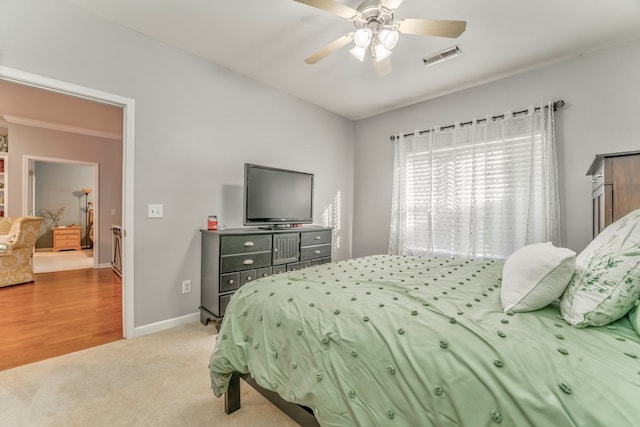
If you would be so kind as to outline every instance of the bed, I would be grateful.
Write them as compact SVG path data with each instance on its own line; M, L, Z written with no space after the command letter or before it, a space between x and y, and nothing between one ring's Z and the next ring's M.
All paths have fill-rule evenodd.
M568 257L570 270L559 295L546 292L553 302L526 312L517 307L505 311L503 281L512 256L504 263L498 261L379 255L346 260L263 278L243 286L232 298L212 352L209 367L213 392L219 398L243 376L261 390L309 410L321 426L373 426L378 425L419 426L607 426L640 424L640 336L634 327L637 309L632 309L640 293L640 210L632 218L602 233L578 257ZM593 299L589 292L602 296L603 305L616 298L617 314L607 317L601 304L575 321L576 311ZM603 276L601 265L612 266L619 274L623 270L623 289L602 290L613 282ZM537 254L551 253L555 247L537 246ZM536 263L530 252L523 251L521 258ZM232 410L240 406L237 397L231 396ZM543 286L527 290L527 299ZM591 288L596 274L600 283ZM582 291L587 297L579 303Z

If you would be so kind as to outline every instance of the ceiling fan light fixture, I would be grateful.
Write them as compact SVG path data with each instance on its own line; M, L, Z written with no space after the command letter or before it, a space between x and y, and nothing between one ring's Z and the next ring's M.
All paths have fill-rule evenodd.
M383 29L378 33L378 38L382 44L386 49L391 50L397 45L399 38L399 31Z
M436 37L457 38L466 30L466 21L434 19L395 18L396 9L402 4L404 0L359 0L360 4L354 8L344 4L354 1L336 0L293 0L295 1L352 21L355 29L333 41L303 60L308 64L315 64L332 53L352 43L350 53L360 61L364 61L365 56L370 55L377 75L382 76L387 75L391 70L389 58L398 42L401 34L423 35ZM423 58L424 64L429 65L433 58ZM447 56L443 53L441 57Z
M375 62L379 62L385 59L391 55L392 51L384 47L382 43L379 43L375 45L374 50L374 58Z
M365 57L366 49L358 46L354 46L350 51L351 54L360 61L363 62Z
M357 47L365 49L370 45L372 34L371 30L367 28L360 28L355 32L354 37L354 42Z

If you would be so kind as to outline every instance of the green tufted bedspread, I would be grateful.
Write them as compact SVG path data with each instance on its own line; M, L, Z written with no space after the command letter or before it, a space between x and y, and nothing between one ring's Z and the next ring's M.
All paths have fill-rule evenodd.
M504 314L501 310L499 293L502 264L495 262L378 255L348 260L267 277L245 285L233 296L209 363L214 394L220 397L226 390L232 372L250 373L261 386L279 393L284 399L311 407L322 426L589 426L640 426L640 338L624 318L607 327L578 329L565 323L556 306L530 313Z

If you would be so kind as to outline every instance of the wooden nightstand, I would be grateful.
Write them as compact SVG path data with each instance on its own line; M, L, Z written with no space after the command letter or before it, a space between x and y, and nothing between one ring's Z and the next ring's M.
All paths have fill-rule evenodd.
M77 250L81 250L81 228L79 227L52 227L53 235L53 251L68 250L68 249Z

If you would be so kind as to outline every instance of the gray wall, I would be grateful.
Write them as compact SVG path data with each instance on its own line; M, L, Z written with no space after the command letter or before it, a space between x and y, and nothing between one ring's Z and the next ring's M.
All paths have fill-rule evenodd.
M55 213L59 208L66 207L63 217L58 222L59 226L74 224L81 226L81 243L84 247L86 240L86 222L85 197L81 189L86 188L95 189L94 180L94 166L40 161L35 161L34 165L35 183L35 213L41 216L41 210L45 208ZM51 227L53 223L46 219L41 229L41 235L36 244L36 248L53 248L53 243ZM95 193L91 192L86 199L89 203L93 202Z
M135 237L134 322L137 327L197 312L200 300L200 238L198 229L205 226L207 214L218 214L221 223L231 227L241 225L241 190L244 162L250 162L307 171L316 174L315 217L319 224L325 216L337 229L335 259L345 259L351 256L351 236L355 126L352 122L265 85L111 23L58 0L1 0L0 7L3 22L0 31L2 65L131 98L136 101L134 217ZM164 203L164 219L147 219L148 203ZM181 280L192 279L193 293L181 294Z
M478 87L449 95L360 121L356 123L356 170L353 256L387 253L388 242L393 161L393 148L389 135L482 117L486 114L499 114L507 110L514 110L548 100L565 100L568 106L556 112L560 190L562 200L564 245L576 251L581 251L591 239L591 178L584 175L596 154L640 149L640 140L637 124L640 113L640 40L581 56ZM455 66L455 62L445 62L437 66Z

